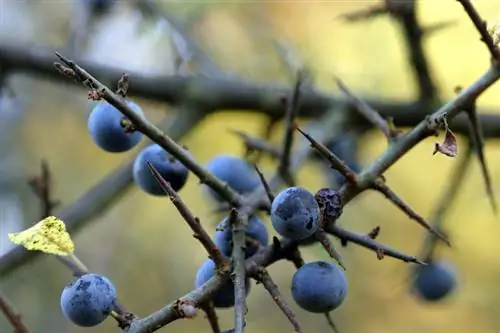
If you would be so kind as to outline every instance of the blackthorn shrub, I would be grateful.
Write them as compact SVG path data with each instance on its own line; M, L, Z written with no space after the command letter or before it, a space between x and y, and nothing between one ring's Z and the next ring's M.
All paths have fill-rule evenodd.
M258 248L257 243L261 246L267 246L269 242L269 235L266 227L258 217L254 215L248 219L246 234L247 239L245 253L245 257L248 258L257 252ZM232 234L231 228L228 226L221 230L217 230L214 237L214 242L223 254L227 256L231 256L233 247ZM220 225L227 225L227 218L221 222Z
M426 265L420 266L415 268L415 274L412 288L414 293L419 299L430 302L440 301L449 295L456 287L457 283L456 272L450 263L442 261L431 261Z
M90 327L95 326L103 322L114 309L115 302L117 298L115 287L109 279L101 275L90 273L80 277L66 286L61 294L60 303L64 316L76 325L84 327Z
M325 313L336 309L342 304L347 294L348 286L344 271L337 265L323 261L317 261L308 263L304 265L296 271L292 279L292 286L291 290L293 299L302 308L307 311L315 313Z
M224 286L213 295L211 299L213 303L214 307L221 308L229 308L235 305L234 284L230 279ZM195 286L198 288L210 279L216 274L216 267L214 262L210 259L206 259L199 268L196 275L195 280ZM245 280L246 289L246 294L250 293L251 286L251 282L248 276Z
M313 235L319 226L320 220L320 208L313 194L301 187L289 187L279 193L272 202L271 209L271 219L274 229L282 236L292 240L301 240Z
M88 119L88 130L93 141L102 149L108 152L116 153L128 151L137 145L143 136L141 132L136 131L128 132L122 124L123 120L126 119L122 113L109 103L102 101L97 104L91 112ZM139 115L144 116L142 109L138 105L131 101L128 101L128 105Z
M207 166L207 170L219 179L227 183L227 185L235 191L241 194L246 194L254 190L261 185L261 181L259 175L250 163L239 157L228 155L219 155L210 160ZM220 200L219 196L210 188L209 192L214 199Z
M146 147L139 153L134 162L133 167L133 178L136 185L147 193L158 196L166 195L166 194L155 177L150 170L147 162L150 162L154 167L171 186L176 191L181 190L187 182L189 174L189 170L179 161L172 156L160 146L157 144L153 144Z

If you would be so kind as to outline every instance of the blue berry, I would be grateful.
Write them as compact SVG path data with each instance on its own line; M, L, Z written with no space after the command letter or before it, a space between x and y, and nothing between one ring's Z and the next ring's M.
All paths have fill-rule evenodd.
M146 147L139 153L134 162L133 169L133 179L137 186L147 193L158 196L165 196L167 195L162 188L151 171L147 163L149 161L162 176L165 180L169 182L172 188L176 191L178 191L184 187L188 179L189 171L185 166L166 151L159 144L153 144Z
M258 242L262 246L267 246L269 241L269 235L266 227L260 219L256 216L252 216L248 221L246 235L249 240L247 240L245 254L246 258L250 257L258 251L258 248L254 242ZM232 233L230 226L226 226L223 230L217 230L214 237L214 241L216 245L224 255L231 256L233 248ZM227 218L219 224L226 225Z
M95 326L103 322L114 308L114 305L117 298L116 293L116 289L109 279L103 276L91 273L82 276L65 287L61 295L60 301L60 305L64 316L78 326L85 327L90 327Z
M234 306L235 302L234 291L234 284L230 279L226 284L213 295L212 296L212 300L215 307L220 308L228 308ZM216 270L215 263L210 259L206 259L199 268L196 275L195 282L195 287L198 288L210 279L216 274ZM246 278L246 293L248 296L251 286L250 279Z
M309 262L297 270L292 279L292 296L295 302L302 308L307 311L315 313L324 313L329 312L339 307L343 302L347 294L348 286L343 270L334 264L322 261Z
M354 133L346 133L341 135L336 138L327 146L329 150L346 163L346 164L353 172L357 173L361 171L361 167L358 162L357 155L357 139ZM330 169L329 173L330 177L330 181L333 182L336 187L340 187L345 183L345 179L343 175L336 170Z
M298 244L301 246L308 246L313 245L317 243L318 243L318 241L315 235L313 235L299 241Z
M245 194L251 192L261 185L261 181L259 176L255 169L247 162L245 160L235 156L225 155L218 155L211 160L207 165L207 170L219 179L227 183L228 186L235 191L241 194ZM219 196L210 188L209 192L216 200L220 200Z
M455 269L448 263L442 262L429 262L428 265L423 265L416 268L416 274L413 283L413 290L418 297L423 300L432 302L441 300L450 294L455 288L457 284Z
M315 233L319 226L320 218L320 208L313 194L301 187L289 187L278 194L273 201L271 208L271 219L274 229L283 237L293 240L302 240L311 236Z
M88 122L88 129L92 139L100 148L106 151L115 153L128 151L137 145L143 136L143 134L137 131L127 133L121 123L125 116L113 106L105 101L103 101L96 105L89 115ZM128 100L128 105L139 115L144 116L144 115L140 107L136 104Z

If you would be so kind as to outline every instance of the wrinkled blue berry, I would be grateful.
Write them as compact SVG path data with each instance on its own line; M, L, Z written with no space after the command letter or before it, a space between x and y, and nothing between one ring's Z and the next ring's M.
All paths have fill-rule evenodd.
M125 117L122 113L113 106L105 101L104 101L97 104L91 112L88 119L88 129L91 137L95 144L105 151L115 153L124 152L130 150L138 144L143 136L143 134L137 131L128 133L122 125L122 121ZM132 101L127 101L128 105L139 115L144 116L144 115L140 107Z
M289 187L278 194L273 201L271 208L271 219L274 229L283 237L293 240L302 240L314 234L319 227L320 217L320 209L314 195L305 189L300 187Z
M212 297L212 301L214 306L218 308L228 308L234 306L235 302L234 291L234 284L230 279L227 283L222 286ZM210 259L206 259L199 268L196 275L195 280L195 287L198 288L210 279L216 274L216 270L215 263ZM245 290L247 295L250 291L251 285L250 279L246 278L245 284L246 286Z
M150 162L168 183L169 182L174 191L178 191L182 189L188 180L189 170L179 161L157 144L153 144L146 147L139 153L134 162L133 167L133 179L137 186L147 193L158 196L165 196L167 195L162 188L150 169L147 162Z
M61 295L60 302L61 309L64 316L76 325L83 327L90 327L95 326L103 322L114 308L114 305L117 298L116 293L116 289L109 279L100 275L91 273L82 276L65 287Z
M341 215L343 211L342 197L338 192L333 189L327 188L322 188L315 193L315 198L323 214L327 219L328 222L333 222L338 219Z

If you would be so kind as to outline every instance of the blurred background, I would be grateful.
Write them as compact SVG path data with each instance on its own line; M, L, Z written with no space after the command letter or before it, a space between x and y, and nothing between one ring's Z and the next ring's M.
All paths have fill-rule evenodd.
M164 1L156 3L160 8L185 24L190 36L220 66L251 81L291 84L290 74L273 49L270 36L284 38L293 46L299 58L311 68L315 84L323 91L337 91L331 76L337 75L356 93L378 99L413 100L416 96L416 86L412 78L400 26L387 15L353 24L338 19L339 15L380 3L379 1ZM500 225L487 200L478 162L474 160L459 196L446 220L453 247L439 253L457 267L459 286L451 297L440 303L425 305L409 293L408 277L409 265L388 258L378 261L374 253L353 245L340 250L346 263L350 289L345 303L332 314L341 333L419 333L470 332L487 333L499 331L500 281ZM85 90L28 74L10 75L0 101L0 253L12 247L5 234L23 229L39 219L39 203L26 182L27 178L39 172L41 159L46 159L53 173L55 197L68 206L118 166L127 162L143 145L123 154L108 154L95 145L88 134L86 120L94 102L88 101ZM108 276L116 285L121 302L131 311L144 316L183 295L193 287L195 272L207 255L168 199L149 196L132 185L121 200L73 235L78 255L92 271ZM174 74L176 49L182 44L165 22L140 10L130 1L120 0L98 18L92 18L85 1L67 0L1 0L0 5L0 40L2 44L45 45L90 60L148 74ZM454 96L454 86L471 84L488 67L488 54L457 1L418 1L417 6L419 20L424 26L452 20L455 24L425 39L425 49L441 96L447 100ZM119 331L113 319L91 329L78 328L64 318L59 308L59 298L64 285L72 280L70 272L51 256L44 256L1 279L0 287L22 314L25 322L35 332L101 333ZM390 186L418 212L427 218L458 159L432 154L435 138L430 138L417 146L385 174ZM377 193L366 193L348 205L339 223L347 229L364 233L378 225L382 227L379 241L411 255L418 255L424 231ZM267 122L264 116L241 112L211 114L182 139L199 162L204 164L219 153L244 154L243 143L226 130L231 127L258 136ZM263 288L254 285L248 299L247 332L292 332L290 325ZM307 313L294 304L289 293L294 266L284 261L271 267L270 272L297 315L306 332L326 332L330 329L323 317ZM211 232L223 216L211 213L215 206L204 194L192 174L181 196ZM370 131L362 134L357 155L361 166L372 162L387 146L381 133ZM299 184L313 191L327 183L328 177L321 172L318 163L305 163L298 175ZM210 328L201 311L195 320L180 320L159 331L209 332ZM488 140L486 154L496 190L500 190L500 147L497 140ZM174 112L166 104L135 98L150 120L156 123ZM497 20L500 14L500 2L477 0L477 7L487 20ZM496 85L479 98L479 105L500 109L500 85ZM305 260L328 259L327 254L317 245L302 250ZM218 310L222 329L233 328L233 310ZM0 332L12 332L6 320L0 315ZM273 165L267 159L261 168L271 173ZM281 135L278 129L271 135L278 141Z

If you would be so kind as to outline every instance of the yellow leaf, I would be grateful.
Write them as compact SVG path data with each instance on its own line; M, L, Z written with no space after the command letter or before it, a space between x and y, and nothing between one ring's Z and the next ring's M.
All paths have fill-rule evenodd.
M74 252L74 245L67 231L63 221L53 216L49 216L31 227L18 233L9 233L8 236L12 243L24 246L28 250L34 250L56 255L65 256Z

